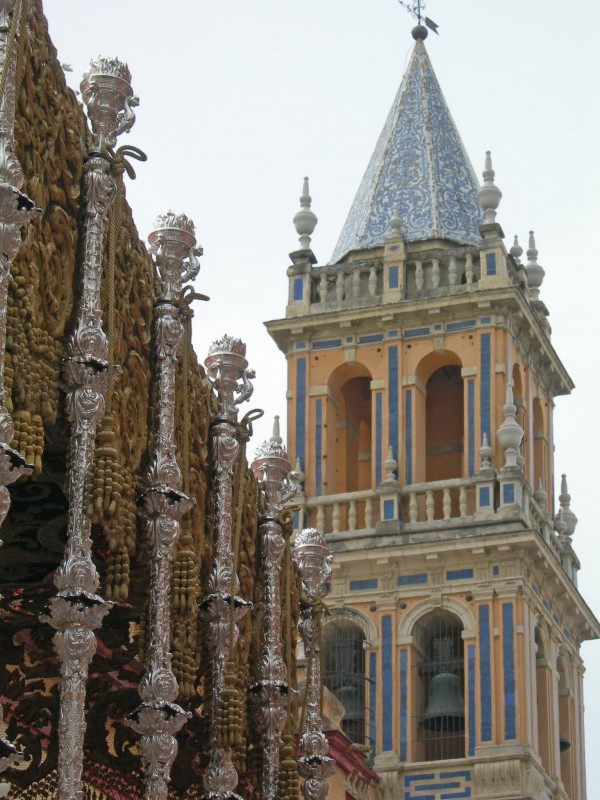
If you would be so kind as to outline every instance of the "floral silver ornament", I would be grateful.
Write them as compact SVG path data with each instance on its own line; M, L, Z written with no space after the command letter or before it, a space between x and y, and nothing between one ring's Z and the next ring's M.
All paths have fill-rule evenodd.
M8 287L11 264L21 245L21 227L40 211L21 190L24 178L22 168L15 154L14 122L15 118L16 90L17 33L19 29L22 3L15 5L14 0L1 0L0 5L0 74L4 75L4 91L0 101L0 525L7 515L10 505L10 496L7 486L22 476L30 474L32 468L19 453L10 446L14 436L13 422L5 404L4 374L6 335Z
M315 528L303 529L297 536L292 557L300 580L301 590L300 604L301 618L299 626L307 663L305 698L304 726L299 739L299 748L302 754L298 761L299 774L304 778L301 788L304 800L324 800L328 792L327 778L334 772L334 760L328 756L328 743L322 729L321 707L322 683L320 650L322 646L321 635L321 617L324 607L323 599L328 587L332 569L332 557L328 549L324 535Z
M149 235L150 251L154 254L160 290L154 308L154 357L155 361L154 410L150 464L145 477L145 488L139 500L141 517L146 521L150 561L150 593L148 609L149 638L146 669L139 686L142 703L128 718L127 724L142 736L140 744L148 800L166 800L171 767L177 753L176 734L191 715L175 703L178 693L178 684L172 670L169 644L171 567L173 551L180 533L180 519L195 502L182 491L182 475L177 462L175 435L175 403L177 352L184 333L182 308L184 288L183 284L197 275L199 268L198 256L202 249L197 248L193 223L184 215L176 216L170 212L156 220L156 229Z
M239 596L239 579L233 568L233 511L232 506L234 470L240 454L240 436L238 426L238 405L249 399L253 391L251 380L255 373L248 368L245 343L226 334L211 345L205 364L208 376L217 394L218 415L211 423L211 449L215 486L215 538L213 564L208 581L208 593L200 603L200 615L207 629L207 642L212 668L212 696L210 700L211 730L210 764L204 776L204 786L208 797L218 800L235 797L234 791L238 781L237 772L231 760L231 752L217 747L217 724L220 701L224 686L226 662L239 637L238 623L251 607L251 603Z
M264 800L272 800L276 797L279 773L279 753L282 742L282 735L286 722L291 690L286 681L287 670L283 657L282 622L281 571L285 548L285 542L279 517L285 503L292 499L296 491L296 486L279 430L279 417L275 417L273 436L259 447L251 468L266 498L266 511L259 523L259 541L264 590L264 617L259 666L260 679L250 687L250 698L252 702L254 720L260 733L263 752L261 783L261 794Z
M82 800L83 741L86 727L84 714L85 696L89 665L96 650L95 631L112 605L96 594L99 584L99 577L91 556L91 525L87 510L88 489L93 461L97 427L104 413L107 384L112 365L108 361L108 342L102 326L101 296L103 241L110 207L116 192L109 161L103 150L114 145L119 132L130 129L134 119L127 110L133 101L128 68L115 59L101 59L92 64L82 83L83 98L88 107L92 131L92 148L84 164L83 177L84 209L82 255L82 284L74 331L70 338L63 373L66 413L71 425L68 489L69 509L65 555L54 576L57 594L50 602L49 613L41 618L57 630L53 639L60 662L61 674L57 797L61 800Z

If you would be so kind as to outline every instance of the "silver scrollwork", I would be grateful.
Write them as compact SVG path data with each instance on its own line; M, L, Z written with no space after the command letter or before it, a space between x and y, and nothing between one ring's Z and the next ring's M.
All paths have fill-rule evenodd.
M166 800L171 768L177 753L176 734L191 715L175 703L179 686L172 670L169 644L171 564L173 552L180 533L180 519L195 502L182 491L182 475L177 462L175 436L175 400L177 353L184 331L182 308L184 283L197 275L199 268L198 256L202 249L197 248L193 223L184 215L176 216L170 212L156 219L156 229L149 234L150 252L154 255L160 290L155 302L154 321L155 394L151 459L145 481L146 485L139 502L141 515L146 522L150 559L150 594L148 608L148 624L149 638L146 669L138 689L142 702L126 721L142 737L140 745L148 800Z
M92 63L82 82L82 93L88 108L92 129L92 147L84 166L83 181L85 202L83 223L82 286L74 331L70 338L63 374L66 412L71 425L68 493L69 507L66 551L54 579L58 593L51 601L48 615L41 618L55 628L54 645L59 658L61 671L58 768L58 800L82 800L83 741L86 727L84 712L85 694L89 665L96 650L95 631L112 605L96 594L99 584L99 577L91 556L91 528L87 508L88 489L93 460L97 426L103 416L108 378L112 366L108 361L108 342L102 326L101 296L103 240L109 211L116 189L105 150L113 146L119 133L131 127L130 106L135 103L127 67L114 59L101 59Z
M266 511L259 524L260 552L264 591L264 618L259 665L259 680L250 687L254 720L260 733L263 752L261 783L261 794L264 800L274 800L277 794L279 771L279 753L282 742L281 738L286 722L291 690L286 681L287 671L283 656L282 623L281 572L285 548L285 542L279 518L284 504L293 498L296 488L288 459L279 431L279 418L275 417L273 436L259 447L251 468L266 498Z
M200 613L208 631L207 639L212 669L211 726L212 736L209 768L204 775L204 785L209 797L219 800L238 796L233 793L239 779L229 751L217 746L217 723L220 700L224 686L226 662L239 637L238 623L251 606L250 602L239 596L239 579L233 568L233 514L232 505L234 470L240 454L240 439L237 420L237 406L252 395L253 387L251 381L255 373L248 369L245 344L238 339L226 335L213 343L205 360L208 376L217 392L218 414L211 426L211 445L216 501L214 559L208 582L208 595L200 602Z
M0 524L5 518L10 506L10 495L6 487L20 477L31 473L32 468L19 453L10 446L14 436L14 425L5 404L4 376L8 287L11 264L21 245L21 227L39 211L21 190L23 182L23 171L14 151L15 147L14 131L16 92L17 45L22 3L12 0L1 0L0 5L0 72L4 92L0 100Z
M321 617L323 610L323 599L327 589L332 569L332 557L329 552L324 535L316 529L303 529L297 536L293 552L293 561L299 575L301 587L300 609L301 617L299 627L304 646L307 665L305 696L304 724L299 741L299 748L302 754L298 761L299 774L304 778L301 788L305 800L324 800L328 792L327 778L334 772L334 760L328 756L328 743L322 729L321 707L322 683L320 650L322 646L321 635Z

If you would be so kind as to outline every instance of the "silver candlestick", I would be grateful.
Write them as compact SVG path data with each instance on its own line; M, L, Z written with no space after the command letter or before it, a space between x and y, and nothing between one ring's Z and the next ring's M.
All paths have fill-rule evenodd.
M323 601L331 573L332 557L329 552L324 535L315 528L303 529L297 536L293 552L293 561L299 575L301 586L300 608L301 616L299 627L305 650L307 669L305 695L304 722L299 742L299 748L302 754L298 761L299 774L304 778L301 788L305 800L324 800L328 792L327 778L334 772L334 760L328 756L328 743L322 729L321 707L322 683L320 652L322 646L321 635L321 617L324 607Z
M58 800L80 800L83 795L81 780L83 759L83 742L86 726L84 715L85 694L89 665L96 650L95 631L112 605L96 594L99 584L98 574L91 556L91 523L87 512L88 490L93 460L97 427L104 413L106 391L111 365L108 361L108 342L102 326L101 292L103 241L109 211L116 189L106 148L113 146L119 133L130 129L135 119L131 107L137 103L130 84L131 77L127 66L116 59L100 58L92 63L81 84L82 95L87 106L93 134L92 149L84 165L83 181L85 198L83 228L82 267L82 285L74 332L70 337L63 375L66 411L71 426L68 489L69 508L66 551L54 579L58 594L51 600L49 614L42 618L57 630L53 640L59 658L61 671L58 771Z
M259 680L250 687L250 695L253 705L253 717L261 734L262 756L261 794L264 800L274 800L277 793L279 770L279 753L282 742L281 738L287 719L287 710L291 691L286 681L287 669L283 658L281 574L285 543L279 518L285 503L292 499L297 491L294 476L279 434L279 418L275 417L273 436L259 447L251 468L266 497L266 511L259 524L260 556L264 590L264 623L259 660Z
M218 414L211 424L211 449L214 468L216 509L215 518L215 543L213 564L208 583L208 595L200 602L200 613L208 629L207 643L212 667L211 728L210 762L204 774L204 785L209 797L222 800L233 795L238 782L238 775L232 761L231 751L218 746L217 729L219 708L225 680L225 667L239 636L238 622L247 612L252 604L239 596L239 579L233 568L233 524L232 503L234 470L240 454L240 446L237 418L239 404L251 396L253 389L251 381L255 373L248 369L245 344L238 339L227 335L213 343L205 360L208 376L217 392Z
M177 462L175 438L175 411L177 352L184 333L182 307L184 283L194 278L200 269L193 223L184 215L175 215L170 212L156 220L156 228L149 236L150 251L155 257L159 289L154 308L154 342L155 378L151 460L145 479L145 488L139 500L141 517L146 521L150 558L150 594L148 608L148 625L149 637L146 669L139 686L141 705L132 712L127 722L142 738L140 744L148 800L166 800L171 768L177 753L176 734L191 715L174 702L178 694L178 686L171 664L170 642L171 566L173 551L180 533L180 519L195 502L182 491L182 475Z

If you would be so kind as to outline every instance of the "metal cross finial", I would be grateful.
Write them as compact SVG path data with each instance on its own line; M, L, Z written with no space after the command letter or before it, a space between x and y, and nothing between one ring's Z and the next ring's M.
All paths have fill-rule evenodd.
M414 0L410 2L407 0L397 0L417 21L420 27L424 22L424 25L435 33L438 33L437 29L439 26L428 17L423 15L425 8L425 0ZM427 32L425 30L423 36L417 38L425 38Z

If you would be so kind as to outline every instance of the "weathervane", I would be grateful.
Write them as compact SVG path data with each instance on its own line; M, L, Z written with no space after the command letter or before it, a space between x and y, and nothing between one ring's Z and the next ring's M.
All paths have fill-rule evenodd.
M425 10L425 0L413 0L413 2L409 2L406 0L397 0L405 9L407 9L412 16L417 19L419 26L423 23L431 30L435 33L439 35L437 30L439 26L429 18L427 16L423 16L422 12Z

